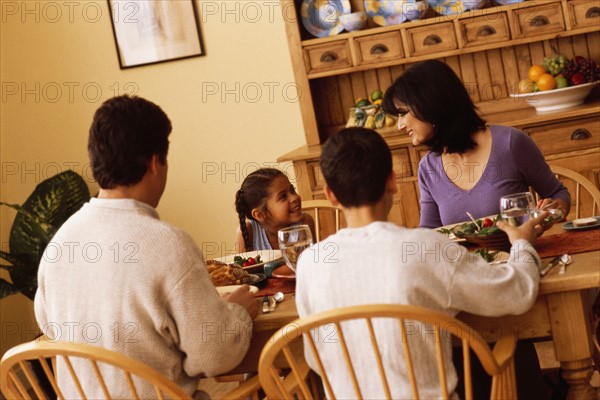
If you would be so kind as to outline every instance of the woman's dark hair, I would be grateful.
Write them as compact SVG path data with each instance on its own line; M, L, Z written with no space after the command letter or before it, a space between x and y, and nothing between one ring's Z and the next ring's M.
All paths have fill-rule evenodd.
M389 114L398 115L398 110L395 101L403 102L411 112L420 120L434 125L434 135L424 143L434 152L440 154L444 151L451 153L460 153L476 147L472 134L485 128L486 122L477 113L477 109L473 103L464 85L451 68L441 61L429 60L414 65L397 78L390 88L386 91L382 105L383 109Z
M246 251L254 251L252 243L250 243L249 236L246 224L246 219L256 220L251 214L253 209L264 207L269 193L269 189L274 179L280 176L287 176L281 171L274 168L263 168L255 171L248 175L242 183L241 187L236 193L235 204L236 210L238 214L240 227L244 241Z
M171 122L164 112L158 105L139 97L124 95L106 100L95 113L89 133L88 150L94 178L102 189L111 189L117 186L128 186L138 183L147 171L147 164L153 155L158 155L160 160L164 164L166 160L169 144L168 137L172 129Z
M346 207L362 206L376 203L381 199L385 191L386 183L392 171L392 159L389 147L382 137L376 132L370 129L355 127L357 128L346 128L330 136L325 143L321 154L320 161L321 170L326 181L340 203Z

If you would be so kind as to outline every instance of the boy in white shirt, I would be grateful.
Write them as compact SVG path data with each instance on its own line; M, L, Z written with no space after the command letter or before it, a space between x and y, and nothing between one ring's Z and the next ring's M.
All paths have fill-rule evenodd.
M489 316L524 313L533 305L538 292L540 258L530 243L536 238L534 228L546 215L533 219L517 228L498 221L498 226L507 233L512 244L509 262L493 267L481 258L470 254L466 249L433 230L403 228L386 220L397 190L390 149L384 140L374 131L362 128L347 128L331 136L325 144L321 156L321 169L326 182L325 194L331 203L342 208L348 227L320 242L302 254L298 263L296 301L300 317L340 307L381 303L415 305L425 307L455 316L460 311ZM410 398L412 394L403 358L397 354L402 352L401 336L394 334L396 327L383 325L377 335L393 398ZM384 398L385 394L376 373L377 366L370 350L368 332L345 333L364 398ZM414 337L411 344L420 394L423 398L440 397L433 343ZM336 397L351 398L355 395L350 379L339 364L344 362L338 347L321 341L316 343ZM458 381L453 365L447 365L449 391L454 392ZM306 358L312 368L318 370L311 353L307 349ZM451 347L446 345L446 359L450 359Z

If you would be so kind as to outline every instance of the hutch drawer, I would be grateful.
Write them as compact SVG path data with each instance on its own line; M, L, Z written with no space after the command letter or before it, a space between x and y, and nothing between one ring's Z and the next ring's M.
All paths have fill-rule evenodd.
M413 56L435 53L451 50L458 48L455 30L452 22L444 22L434 25L429 25L411 28L407 28L406 31L408 46L408 52Z
M600 26L600 3L596 0L574 0L567 3L569 10L569 15L571 22L572 28L591 27L596 27Z
M553 124L552 126L540 126L528 128L526 130L540 149L544 155L559 153L566 153L571 151L588 149L600 147L600 120L596 117L592 117L586 119Z
M347 40L341 40L323 44L311 45L303 48L306 71L310 74L311 73L320 72L352 66L349 45Z
M556 3L544 4L538 3L530 7L522 8L517 8L512 10L514 19L514 36L518 38L521 37L528 37L564 31L565 29L565 23L562 8L560 3Z
M392 32L355 38L355 42L358 65L366 64L389 60L404 57L404 53L401 38L400 31L396 31Z
M489 16L489 15L461 20L458 23L460 28L462 43L464 47L474 46L508 40L510 39L510 31L506 12L500 12Z

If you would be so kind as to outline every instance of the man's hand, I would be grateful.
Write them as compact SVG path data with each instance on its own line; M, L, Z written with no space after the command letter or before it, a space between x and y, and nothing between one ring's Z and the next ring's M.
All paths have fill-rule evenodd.
M245 308L253 319L257 316L258 310L258 301L255 299L253 294L249 291L250 287L249 285L243 285L234 291L223 296L223 299L226 301L237 304Z
M537 238L543 231L540 231L543 219L547 217L550 214L547 212L543 212L535 218L532 218L522 225L518 227L515 227L503 221L497 221L496 226L505 232L506 232L511 243L513 243L521 238L533 244Z

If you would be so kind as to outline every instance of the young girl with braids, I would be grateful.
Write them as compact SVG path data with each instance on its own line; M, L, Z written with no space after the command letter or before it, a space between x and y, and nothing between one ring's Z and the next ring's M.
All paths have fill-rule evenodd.
M262 168L250 174L245 178L236 194L235 204L240 224L236 233L236 243L240 252L263 250L278 249L278 242L277 233L279 229L293 225L308 224L314 237L314 220L310 215L302 212L300 196L296 193L295 188L284 173L277 169L271 168Z

